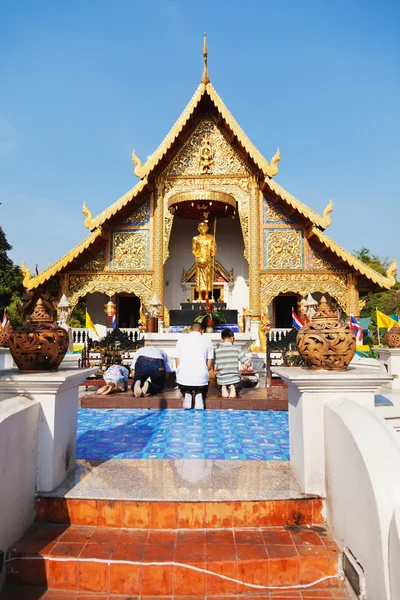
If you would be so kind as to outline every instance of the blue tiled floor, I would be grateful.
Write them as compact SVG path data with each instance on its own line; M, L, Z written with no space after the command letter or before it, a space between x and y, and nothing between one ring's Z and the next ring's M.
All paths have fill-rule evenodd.
M206 411L111 409L79 409L78 416L77 459L170 459L191 458L225 460L289 460L288 412L268 411L211 410Z

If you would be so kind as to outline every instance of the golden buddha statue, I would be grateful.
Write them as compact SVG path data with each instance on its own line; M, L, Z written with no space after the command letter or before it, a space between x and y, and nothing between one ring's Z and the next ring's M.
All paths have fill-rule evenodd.
M208 299L208 292L213 291L214 267L214 258L217 252L217 248L214 236L208 233L208 225L204 222L200 222L198 226L199 235L194 237L192 243L192 251L195 257L195 261L196 289L200 300Z

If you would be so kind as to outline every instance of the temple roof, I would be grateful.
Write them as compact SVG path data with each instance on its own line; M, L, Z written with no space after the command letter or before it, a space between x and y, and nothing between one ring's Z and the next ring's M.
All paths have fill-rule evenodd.
M382 288L389 288L395 284L394 268L386 277L376 272L330 239L323 231L330 223L331 202L321 216L292 195L271 178L278 173L278 164L280 160L279 149L270 162L264 158L238 124L210 82L207 65L207 49L205 40L203 53L204 59L204 67L202 81L186 107L165 138L148 160L143 164L133 151L132 158L135 166L134 173L140 180L136 185L108 208L93 218L90 212L84 204L85 226L93 232L69 253L37 276L32 277L27 269L24 270L24 285L28 290L36 288L67 267L86 250L103 234L102 226L127 206L132 200L136 200L139 205L143 197L142 192L157 173L163 160L178 144L190 125L193 115L203 101L214 106L220 119L224 122L258 173L261 188L265 192L269 191L284 204L304 218L310 235L316 237L321 245L332 252L350 268L363 275L372 282Z

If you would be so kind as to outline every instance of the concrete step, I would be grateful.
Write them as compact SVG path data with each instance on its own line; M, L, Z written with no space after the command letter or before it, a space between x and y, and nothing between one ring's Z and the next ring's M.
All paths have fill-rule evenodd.
M307 586L316 582L314 587L326 590L325 598L342 598L347 596L333 595L333 591L343 591L343 582L340 549L323 526L304 527L184 529L176 530L135 529L58 525L43 523L33 525L25 535L11 550L7 576L9 584L33 586L42 594L44 589L51 590L51 594L36 597L55 598L67 597L80 598L82 594L103 594L105 598L115 595L129 598L159 596L177 598L189 595L194 598L217 597L229 594L235 598L244 598L265 592L264 598L273 598L272 592L285 587ZM309 588L303 588L302 595Z
M36 522L63 525L88 526L97 526L114 528L153 529L193 529L202 528L207 529L241 527L311 526L324 524L324 501L319 498L250 501L207 501L203 502L157 501L150 502L146 501L79 499L41 496L36 499Z

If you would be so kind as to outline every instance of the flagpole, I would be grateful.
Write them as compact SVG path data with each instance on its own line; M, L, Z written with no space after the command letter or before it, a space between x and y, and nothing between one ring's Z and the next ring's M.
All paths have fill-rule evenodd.
M378 324L378 320L377 309L376 310L377 325L378 341L378 345L380 345L380 332Z

